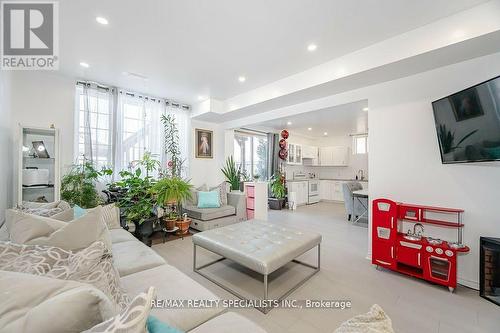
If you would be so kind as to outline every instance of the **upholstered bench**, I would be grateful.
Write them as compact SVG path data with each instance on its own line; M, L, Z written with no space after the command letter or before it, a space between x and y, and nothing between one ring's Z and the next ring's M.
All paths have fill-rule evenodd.
M268 300L268 275L292 261L296 263L304 265L313 269L312 273L278 299L283 299L320 270L320 245L322 237L316 233L303 231L258 220L251 220L195 234L192 238L194 247L193 270L213 282L242 299L247 299L214 279L200 270L220 261L228 259L249 269L263 275L264 289L264 299ZM222 258L207 264L197 267L196 260L196 250L197 246L217 254ZM296 260L295 258L316 247L317 247L317 262L315 266ZM260 309L263 313L267 313L270 308Z

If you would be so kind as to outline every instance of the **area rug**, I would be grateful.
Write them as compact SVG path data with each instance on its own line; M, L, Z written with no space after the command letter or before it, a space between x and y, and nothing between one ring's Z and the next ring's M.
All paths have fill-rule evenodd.
M368 313L356 316L341 324L342 325L333 332L335 333L394 333L392 326L392 320L388 317L380 306L375 303L370 309Z

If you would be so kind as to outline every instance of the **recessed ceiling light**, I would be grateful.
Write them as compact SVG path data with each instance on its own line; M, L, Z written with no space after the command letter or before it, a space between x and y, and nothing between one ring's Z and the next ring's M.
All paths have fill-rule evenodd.
M326 136L329 134L326 132L323 133L325 137Z
M289 121L288 120L287 125L292 125L292 123L293 122Z
M242 83L246 81L246 77L244 76L239 76L238 79L238 81Z
M197 97L199 101L204 101L202 100L208 99L204 96L200 95Z
M312 128L310 127L309 126L308 131L312 131Z
M307 46L307 50L311 52L315 51L317 49L317 45L315 44L310 44Z
M84 62L80 62L80 66L84 67L85 68L89 68L90 66L88 63Z
M368 107L364 107L362 110L366 112L370 110L369 109Z
M108 23L109 23L107 19L103 17L96 17L96 21L101 24L104 25L108 25Z

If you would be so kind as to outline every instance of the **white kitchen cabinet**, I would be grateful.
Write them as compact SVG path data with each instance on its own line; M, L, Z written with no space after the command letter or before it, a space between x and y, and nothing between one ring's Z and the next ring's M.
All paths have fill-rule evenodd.
M295 192L296 194L296 202L297 206L303 205L307 204L308 200L308 182L306 181L292 181L294 182L289 182L287 183L287 187L288 193Z
M320 200L331 201L344 202L343 193L343 185L344 181L328 180L320 180Z
M333 200L335 201L344 202L343 191L343 181L335 181L334 183L333 196Z
M319 164L322 166L348 166L349 162L349 148L342 146L334 146L332 147L321 147L319 153Z
M316 159L318 156L318 147L310 146L302 146L302 158L312 159Z
M302 146L297 144L289 143L288 146L288 152L287 163L291 165L301 165L302 163Z

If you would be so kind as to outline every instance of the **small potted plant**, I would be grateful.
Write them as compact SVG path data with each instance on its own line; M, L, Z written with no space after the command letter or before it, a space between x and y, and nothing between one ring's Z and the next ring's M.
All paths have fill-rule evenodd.
M191 190L192 186L189 182L178 177L167 177L159 180L152 186L151 193L155 198L158 205L165 208L168 212L164 219L165 221L167 230L174 230L174 225L179 228L179 234L185 234L188 232L191 221L191 219L185 218L180 218L179 213L181 209L182 202L191 198Z
M286 191L284 183L284 177L282 173L276 172L271 178L270 182L272 197L268 199L269 208L275 210L281 210L284 205Z
M226 160L225 166L221 170L230 186L231 191L240 191L240 182L242 178L242 174L241 167L236 167L236 164L233 158L233 156L229 156Z

